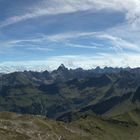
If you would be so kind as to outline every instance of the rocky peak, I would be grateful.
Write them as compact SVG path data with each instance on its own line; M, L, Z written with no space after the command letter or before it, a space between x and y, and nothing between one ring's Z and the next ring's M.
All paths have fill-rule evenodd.
M67 71L69 69L67 68L66 68L64 64L62 64L58 67L57 71Z

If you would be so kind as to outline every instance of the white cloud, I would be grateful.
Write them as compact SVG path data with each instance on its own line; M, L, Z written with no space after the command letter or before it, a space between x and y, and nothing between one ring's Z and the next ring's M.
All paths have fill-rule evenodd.
M105 49L110 49L108 48L113 47L116 52L119 53L123 53L123 49L127 49L131 51L133 51L140 52L140 47L136 44L134 42L132 43L118 36L117 36L103 32L65 32L67 33L63 33L52 35L45 35L41 34L40 36L36 37L19 40L11 40L3 42L0 42L0 46L2 46L8 48L13 48L16 46L21 47L25 47L30 50L39 50L51 51L55 48L51 48L54 46L48 46L47 43L49 43L53 44L58 43L58 47L54 49L60 48L59 47L59 43L63 43L64 47L83 48L91 49L95 49L99 48L108 47ZM81 38L90 38L90 45L86 45L79 43L78 44L71 41L74 39L78 39ZM97 44L93 41L92 43L92 39L96 39L104 40L110 44L110 46L106 46L103 44ZM42 46L43 43L43 46L47 46L45 48L40 46ZM86 43L88 43L87 41ZM27 46L29 47L26 47Z
M7 19L4 21L0 23L0 27L4 27L13 24L30 19L46 15L54 15L66 13L70 13L80 11L85 11L89 10L93 11L106 10L111 10L124 12L126 15L126 20L134 24L135 23L140 20L140 0L118 0L78 0L51 0L47 1L44 1L38 5L28 8L31 10L27 10L26 14L16 15Z
M90 49L97 49L98 47L94 45L87 45L75 44L69 43L65 43L66 47L79 48L83 49L81 48Z
M17 16L15 16L11 17L0 23L0 27L3 27L13 24L23 21L34 18L47 15L54 15L66 13L70 13L75 12L80 10L81 11L87 10L91 7L90 5L86 5L83 7L80 6L80 1L74 2L73 0L71 1L67 1L67 2L63 0L59 1L58 0L54 0L51 2L53 6L48 6L49 4L50 3L46 2L38 6L34 7L32 7L30 11L27 11L27 13L23 15Z
M39 51L51 51L54 49L49 47L45 48L41 48L41 44L46 45L46 43L63 43L69 47L93 49L97 47L101 47L100 45L96 47L95 41L91 42L93 45L74 44L71 40L80 38L89 37L91 41L95 38L99 39L104 40L108 43L108 42L112 45L114 50L115 50L116 54L109 54L101 53L95 56L84 55L58 56L51 57L46 60L33 61L23 62L25 61L15 62L4 62L0 64L0 68L12 69L11 72L15 69L53 69L57 67L62 63L66 64L66 66L74 68L77 67L82 67L86 69L94 67L98 65L103 66L126 66L128 65L132 67L140 66L140 56L136 53L128 54L123 50L127 49L131 51L140 52L140 38L139 40L140 28L139 26L140 22L140 0L48 0L44 0L43 3L30 8L24 12L26 14L17 15L8 18L0 23L0 28L13 24L34 18L40 17L41 16L62 14L66 13L70 13L80 11L85 11L89 10L93 12L100 11L100 10L117 11L124 13L126 21L125 23L113 28L111 28L105 31L99 32L69 32L61 33L53 35L41 35L30 38L23 39L17 40L11 40L3 42L1 40L0 44L1 48L0 53L7 53L7 51L3 51L2 47L10 49L16 46L23 47L26 45L31 47L27 47L30 51L35 49ZM110 46L105 46L108 47Z
M140 51L140 47L139 47L135 44L133 44L125 40L124 40L121 38L107 34L101 34L96 36L102 39L105 39L111 41L114 47L123 48L130 49L131 50Z
M53 51L53 49L42 47L37 47L36 45L32 45L35 47L31 47L27 48L28 50L37 51L45 51L46 52Z
M56 56L50 57L44 60L40 60L24 61L14 61L4 62L0 63L0 72L10 72L28 70L41 71L45 70L49 70L49 71L57 68L62 63L69 68L76 68L81 67L85 69L89 69L94 68L97 66L106 67L104 66L119 67L129 67L127 66L134 67L138 67L136 66L140 65L140 58L139 54L135 54L133 53L129 54L125 54L125 57L121 55L117 54L100 53L93 56L85 55L70 55Z
M83 48L96 48L100 46L96 45L98 46L93 45L93 46L80 45L69 43L71 39L74 39L82 37L89 37L92 41L92 38L96 38L104 40L106 40L106 41L111 43L113 47L117 49L117 48L120 49L125 49L137 51L140 51L140 47L136 44L126 40L118 36L112 35L110 30L110 34L108 34L104 32L70 32L58 34L46 37L46 39L53 42L53 41L56 42L63 42L68 46L80 48L80 47ZM94 45L94 42L93 43Z

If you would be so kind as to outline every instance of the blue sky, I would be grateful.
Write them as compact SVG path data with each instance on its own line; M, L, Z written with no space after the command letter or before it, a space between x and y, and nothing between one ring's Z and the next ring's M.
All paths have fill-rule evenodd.
M86 69L92 68L99 66L128 67L126 66L135 67L140 67L140 28L139 26L140 22L140 0L94 0L23 0L0 0L0 72L5 70L10 71L27 69L36 70L44 70L46 69L51 70L57 68L62 63L63 63L70 68L82 67Z

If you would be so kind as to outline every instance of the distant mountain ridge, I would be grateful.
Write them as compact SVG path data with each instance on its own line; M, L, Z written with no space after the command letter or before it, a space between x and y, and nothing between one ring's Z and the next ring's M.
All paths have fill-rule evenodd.
M55 70L50 68L50 67L42 65L32 66L28 65L30 66L23 65L23 66L18 65L20 66L12 65L14 66L10 65L6 65L8 66L2 65L0 65L0 73L8 73L17 72L30 71L34 71L38 72L36 71L40 72L45 71L47 69L49 71L53 71ZM112 73L112 72L116 73L117 72L121 72L119 71L123 69L128 70L132 68L128 67L124 68L118 67L115 68L111 67L107 67L107 66L103 68L100 68L98 65L96 68L92 68L93 71L94 69L94 72L102 73L104 72L108 72ZM57 68L61 68L62 65L65 69L66 68L64 64L62 64ZM79 69L83 70L82 68L76 68L78 71L78 69L81 70ZM70 67L69 69L71 69Z

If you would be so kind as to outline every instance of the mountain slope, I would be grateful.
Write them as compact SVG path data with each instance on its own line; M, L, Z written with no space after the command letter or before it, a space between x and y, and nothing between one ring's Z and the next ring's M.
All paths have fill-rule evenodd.
M81 118L77 120L70 123L57 122L40 116L23 115L12 113L5 112L1 113L0 114L0 136L1 140L40 140L73 140L113 140L125 140L123 139L131 140L138 139L140 136L140 112L139 110L135 110L133 111L119 116L113 117L115 118L105 119L101 118L94 115L90 116L81 116Z

